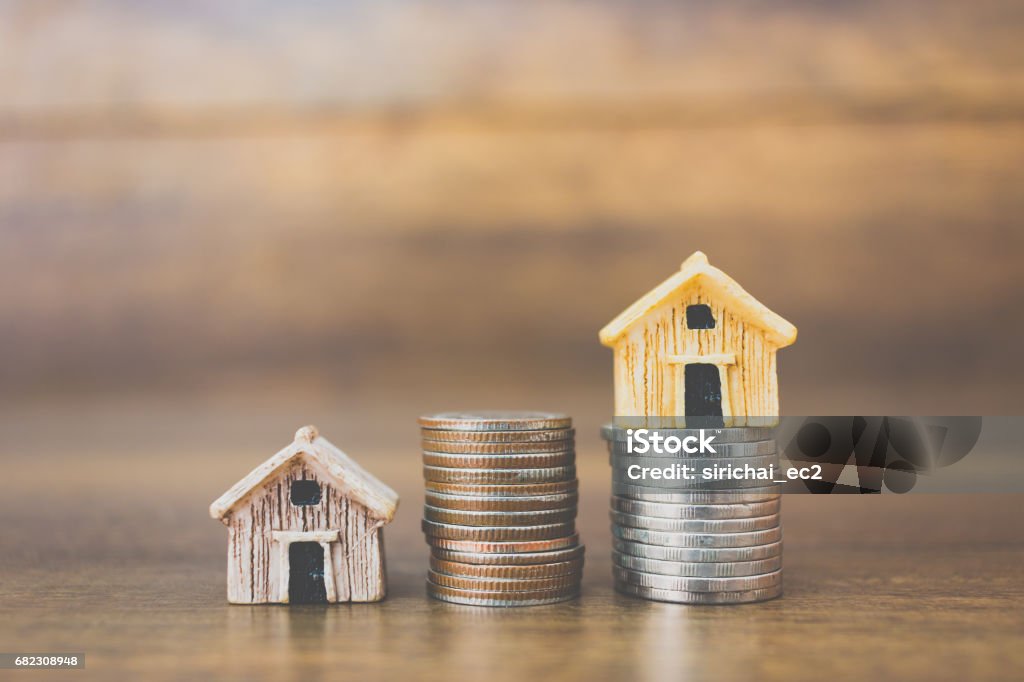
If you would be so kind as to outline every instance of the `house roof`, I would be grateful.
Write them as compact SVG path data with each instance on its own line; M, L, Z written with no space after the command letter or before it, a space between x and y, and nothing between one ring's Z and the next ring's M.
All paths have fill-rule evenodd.
M710 293L720 299L733 311L747 321L763 329L767 334L769 339L779 347L788 346L796 340L797 330L793 325L766 307L746 291L734 280L719 269L710 265L705 254L698 250L683 262L679 270L663 282L636 301L599 332L601 344L612 346L631 327L654 309L681 290L695 282L708 289Z
M315 426L306 426L297 431L293 442L257 467L227 491L210 506L210 516L216 519L224 519L247 494L267 481L297 458L307 456L320 465L344 495L366 507L372 515L388 523L397 511L399 497L394 491L370 474L346 454L327 440L319 435Z

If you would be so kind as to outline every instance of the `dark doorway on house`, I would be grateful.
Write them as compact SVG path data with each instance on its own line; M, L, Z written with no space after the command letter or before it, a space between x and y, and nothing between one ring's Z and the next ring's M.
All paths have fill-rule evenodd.
M314 542L296 542L289 545L289 603L296 604L327 603L324 573L324 550L321 544Z
M711 428L723 426L722 411L722 389L719 368L715 364L693 363L685 366L684 392L685 398L685 417L687 417L687 426L691 428ZM698 418L691 421L691 417Z

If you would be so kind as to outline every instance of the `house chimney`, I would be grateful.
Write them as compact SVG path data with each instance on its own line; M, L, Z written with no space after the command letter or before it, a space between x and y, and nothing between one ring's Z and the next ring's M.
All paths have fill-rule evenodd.
M708 257L700 250L696 251L683 262L680 269L684 269L689 266L708 265Z
M303 442L312 443L319 435L316 427L312 425L307 425L296 431L294 439L297 442Z

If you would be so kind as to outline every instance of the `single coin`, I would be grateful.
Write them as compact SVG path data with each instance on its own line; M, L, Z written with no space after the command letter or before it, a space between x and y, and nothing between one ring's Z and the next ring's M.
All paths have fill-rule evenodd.
M424 466L423 471L424 477L427 481L440 482L487 484L527 484L561 482L576 478L576 471L575 466L552 467L547 468L511 469L477 469Z
M427 535L426 541L435 551L442 550L480 555L490 554L497 555L546 553L578 548L579 538L577 533L573 532L560 537L538 540L505 541L499 542L444 538Z
M487 542L505 542L539 540L559 538L574 533L574 522L567 522L528 526L515 526L483 527L438 523L424 519L421 523L423 532L433 538L480 541Z
M424 428L457 431L511 431L565 429L571 427L572 421L568 415L558 413L527 411L496 411L482 410L480 411L446 412L423 416L418 419L418 423Z
M754 561L780 557L783 545L782 541L757 546L709 549L660 546L622 540L613 537L613 547L615 551L643 558L691 563L703 562L716 563Z
M579 587L560 590L547 590L523 592L486 592L475 590L461 590L435 585L427 581L427 595L438 600L458 604L476 606L505 607L515 607L536 606L563 602L579 597Z
M781 494L781 485L774 484L753 488L747 488L741 491L694 490L681 491L654 488L612 481L612 491L614 495L640 501L693 504L746 503L776 500Z
M701 592L736 592L767 588L782 584L782 570L777 570L763 575L716 578L669 576L640 572L616 566L613 569L613 575L616 581L660 589L676 591Z
M708 519L706 520L749 518L777 514L781 507L781 500L777 499L763 502L739 504L713 504L707 505L675 503L644 502L612 495L611 508L616 511L644 516L677 519Z
M579 576L583 565L582 557L575 560L534 565L482 565L441 560L435 557L430 557L430 567L434 572L467 578L488 579L512 579L516 580L545 578L572 575Z
M430 429L422 429L422 438L440 441L451 441L469 443L539 443L557 441L572 441L575 436L575 429L569 428L562 429L527 431L461 431Z
M658 451L651 447L644 451L635 444L631 449L627 443L619 442L608 442L609 454L614 457L627 456L661 459L670 458L674 460L693 459L742 459L777 454L776 440L764 440L763 441L736 443L711 443L709 450L690 452L681 450L670 452L666 450Z
M575 493L578 488L578 480L574 478L569 480L550 483L508 484L504 485L436 482L432 481L425 481L425 488L428 493L436 493L469 497L511 497L542 496Z
M632 570L663 575L718 578L756 575L774 572L782 567L782 556L762 560L738 562L690 562L666 561L644 558L613 551L613 561L616 565Z
M579 573L568 575L526 579L503 579L455 576L430 570L428 570L428 582L441 586L466 590L498 592L517 592L543 590L561 590L578 588L581 578Z
M489 565L494 566L523 566L543 564L554 564L581 560L584 555L585 548L581 545L549 551L512 553L504 554L467 552L442 549L438 547L431 547L431 555L434 559L481 566Z
M428 491L424 494L426 504L437 508L453 510L474 511L510 512L521 511L541 511L553 509L564 509L576 506L578 502L578 493L513 497L509 496L499 497L500 496L487 497L449 495Z
M669 519L658 517L641 516L613 511L609 512L612 522L621 526L671 532L698 533L719 533L724 534L765 530L777 527L780 523L780 514L774 514L766 516L741 519L706 520L702 519Z
M646 429L647 433L643 434L644 438L650 438L656 430L658 435L664 438L674 437L682 440L689 437L701 437L701 429L671 428L662 428L657 421L646 422L638 421L634 424L625 421L619 424L607 424L601 427L601 435L604 440L615 442L625 442L631 437L637 439L636 430L641 429ZM755 427L729 427L707 428L703 429L705 438L709 436L714 436L714 442L724 443L750 442L774 439L775 428L753 426Z
M448 524L475 526L532 526L559 523L571 521L576 518L577 510L575 506L561 509L538 511L514 512L506 511L488 512L448 510L425 505L424 510L424 518L431 521Z
M736 604L760 602L776 598L783 594L782 584L766 588L742 592L694 592L676 591L653 588L616 581L614 585L616 590L624 594L655 601L690 604Z
M624 527L612 524L612 534L619 539L653 545L688 548L730 548L754 546L778 542L782 536L781 527L760 531L727 533L723 534L671 532Z
M520 469L549 468L575 465L575 451L568 451L514 455L504 454L480 455L470 455L430 452L423 452L423 465L454 468L505 469Z
M433 440L424 438L420 441L422 450L429 452L456 454L479 455L504 455L550 453L573 452L575 443L573 440L532 443L483 443L475 442L465 443L450 441Z

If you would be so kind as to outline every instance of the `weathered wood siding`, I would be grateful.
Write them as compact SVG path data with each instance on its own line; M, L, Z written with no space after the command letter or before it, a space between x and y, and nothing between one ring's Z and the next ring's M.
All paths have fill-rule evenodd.
M282 545L273 539L273 531L339 531L339 541L331 544L331 566L324 569L333 571L337 601L374 601L384 598L386 590L383 556L383 530L362 505L350 501L333 486L315 464L301 459L239 503L228 519L229 534L228 555L228 601L234 603L262 603L283 601L287 596L287 586L281 586L279 571ZM321 501L318 505L298 506L290 504L290 482L303 479L317 480L322 488Z
M666 362L669 355L698 355L735 353L737 363L726 366L723 384L723 412L728 426L730 416L773 416L779 413L775 347L767 340L763 331L731 313L699 286L687 288L675 301L664 303L632 326L618 341L614 349L615 416L684 416L684 365ZM685 323L685 309L692 304L708 304L716 321L716 328L707 330L688 330Z

